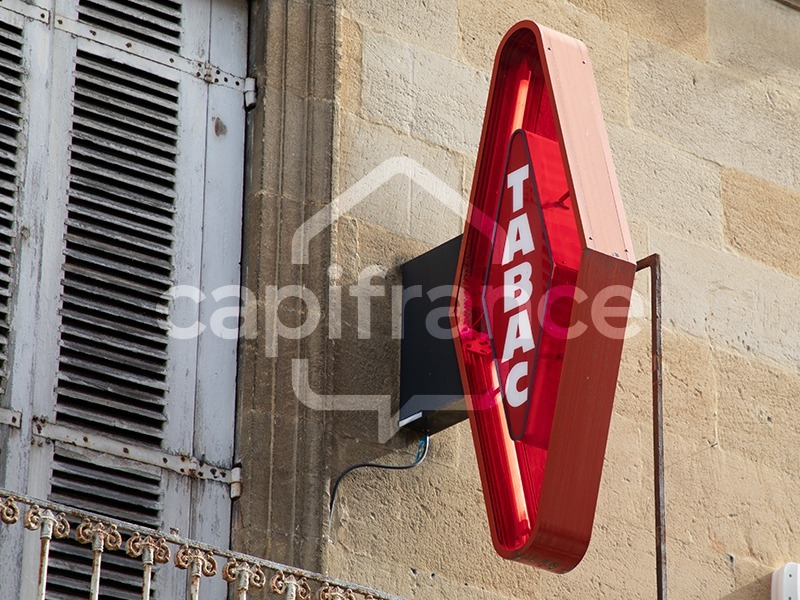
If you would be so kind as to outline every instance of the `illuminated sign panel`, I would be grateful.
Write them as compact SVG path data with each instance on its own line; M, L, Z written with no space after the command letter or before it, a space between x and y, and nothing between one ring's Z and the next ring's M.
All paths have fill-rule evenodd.
M502 42L496 59L457 274L452 314L458 356L494 545L502 556L556 572L570 571L584 556L590 539L617 378L635 264L588 55L583 43L527 21L512 27Z

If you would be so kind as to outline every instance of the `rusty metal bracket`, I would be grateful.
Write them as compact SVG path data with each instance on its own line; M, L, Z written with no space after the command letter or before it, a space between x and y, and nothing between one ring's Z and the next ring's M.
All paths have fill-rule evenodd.
M653 254L637 262L637 272L650 269L651 297L651 341L652 363L653 419L654 485L656 560L657 574L657 600L667 600L666 512L664 462L663 382L662 348L663 344L662 321L661 263L659 254Z
M228 467L215 465L193 456L174 454L159 450L116 441L99 435L92 434L49 422L44 417L33 417L33 437L57 442L111 455L173 471L187 477L221 482L230 486L232 498L238 497L241 493L242 470L240 466Z
M191 75L206 82L210 85L217 85L233 89L245 93L245 78L225 71L221 68L210 63L190 59L175 53L166 51L140 42L126 40L118 35L76 20L70 19L62 15L56 15L54 25L55 29L64 31L78 38L86 39L128 53L135 52L135 56L146 59ZM11 0L17 4L22 4L21 0ZM1 0L3 6L10 0Z

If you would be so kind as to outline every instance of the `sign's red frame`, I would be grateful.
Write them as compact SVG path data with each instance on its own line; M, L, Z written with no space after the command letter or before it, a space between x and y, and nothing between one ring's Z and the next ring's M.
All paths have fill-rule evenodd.
M512 27L503 39L496 57L451 306L451 319L494 546L501 556L556 572L566 572L578 564L589 547L635 270L635 260L587 49L584 43L526 20ZM554 263L541 319L558 322L566 334L548 372L549 386L529 402L538 407L512 439L500 389L483 301L501 191L505 182L507 154L513 133L524 135L539 189L545 176L563 182L568 218L557 221L544 216Z

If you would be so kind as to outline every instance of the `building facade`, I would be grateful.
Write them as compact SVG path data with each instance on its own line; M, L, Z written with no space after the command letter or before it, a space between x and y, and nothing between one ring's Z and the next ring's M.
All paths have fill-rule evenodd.
M795 521L799 430L792 407L800 392L798 320L800 191L800 13L790 0L503 0L493 4L467 0L389 1L155 0L4 0L0 6L1 295L5 299L0 346L3 488L356 582L408 598L651 598L655 593L648 280L639 274L619 381L592 543L580 567L559 576L503 561L492 548L469 426L463 422L431 437L427 459L411 470L358 469L341 480L332 512L332 485L347 468L358 463L409 464L417 452L419 435L396 428L400 356L400 264L462 233L495 49L510 25L528 18L588 44L636 255L660 254L663 262L668 587L672 598L767 599L773 570L800 557ZM0 539L4 597L34 598L38 544L18 527ZM75 543L60 542L53 550L51 597L83 597L91 553ZM137 574L122 557L105 570L109 598L136 596ZM156 591L164 597L183 597L184 574L156 574ZM226 583L209 577L202 594L224 598Z

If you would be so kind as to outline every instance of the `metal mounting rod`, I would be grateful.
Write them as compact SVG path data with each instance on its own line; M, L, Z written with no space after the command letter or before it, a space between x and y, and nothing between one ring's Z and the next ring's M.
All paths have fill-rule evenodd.
M662 351L661 263L659 254L653 254L637 262L637 272L646 269L650 269L651 291L651 331L653 410L653 442L656 558L657 576L657 600L667 600L667 586L666 521L664 459L663 383Z

